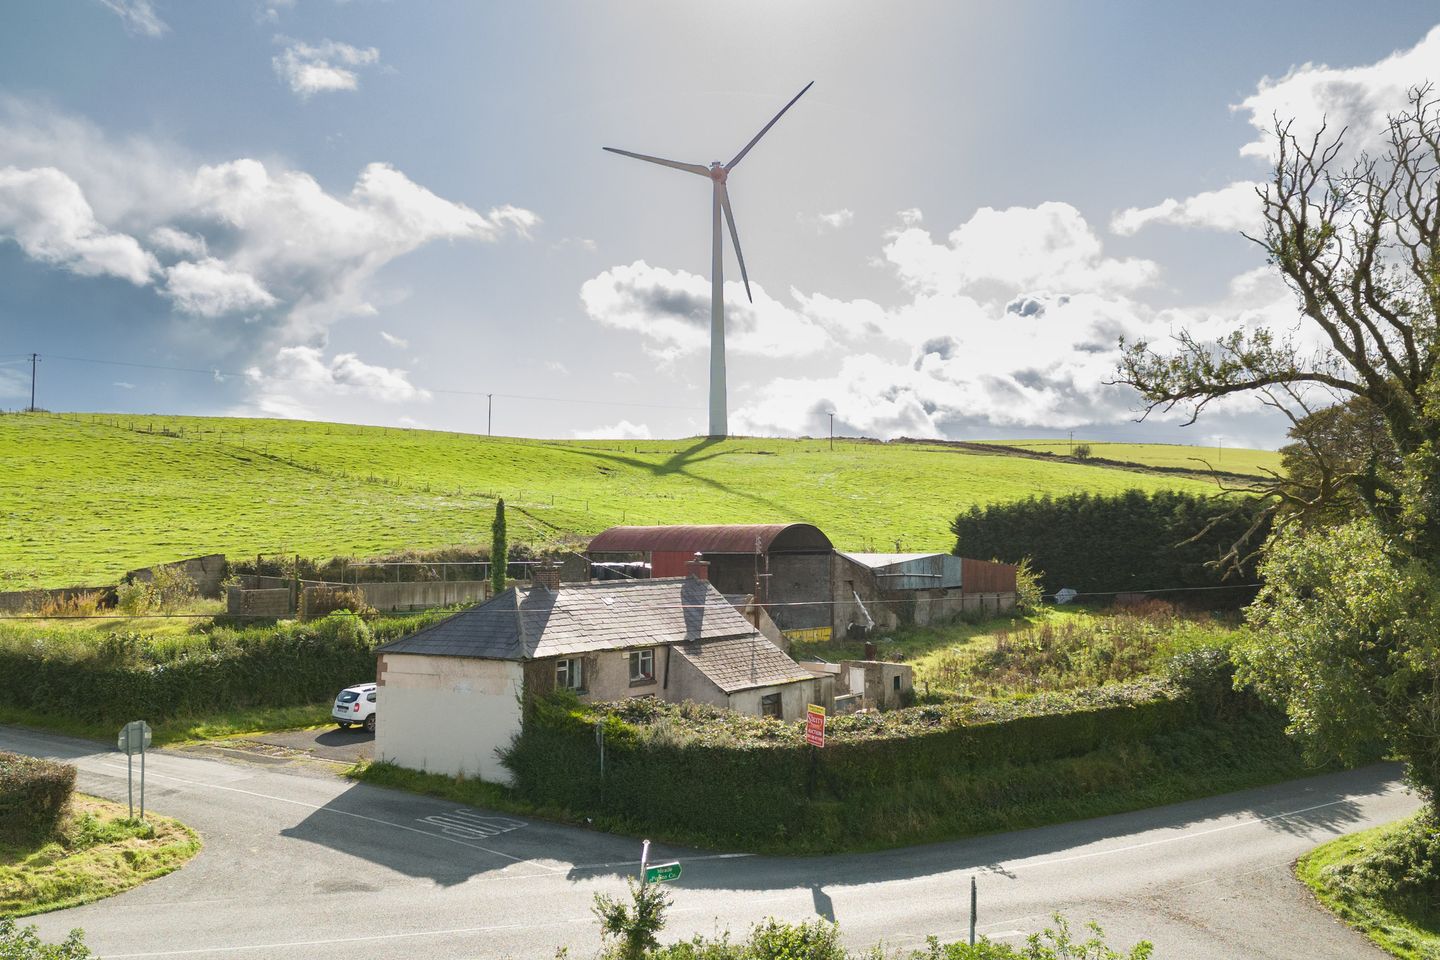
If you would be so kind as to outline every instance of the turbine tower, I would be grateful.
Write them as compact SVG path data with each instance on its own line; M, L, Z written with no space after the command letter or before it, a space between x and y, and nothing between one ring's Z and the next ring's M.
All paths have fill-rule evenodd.
M814 84L812 80L793 98L727 163L716 161L707 165L680 162L609 147L603 150L706 177L712 181L712 279L709 436L722 438L728 434L723 285L723 240L721 222L722 213L727 224L748 298L752 302L746 269L727 189L728 175L780 118Z

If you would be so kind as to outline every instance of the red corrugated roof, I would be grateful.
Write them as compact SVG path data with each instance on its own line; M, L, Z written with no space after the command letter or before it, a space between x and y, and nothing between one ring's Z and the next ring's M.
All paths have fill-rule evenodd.
M711 554L755 554L758 537L760 552L807 551L828 551L834 548L826 535L813 525L801 523L786 524L726 525L616 526L601 532L590 542L588 550L591 554L608 553L696 552Z

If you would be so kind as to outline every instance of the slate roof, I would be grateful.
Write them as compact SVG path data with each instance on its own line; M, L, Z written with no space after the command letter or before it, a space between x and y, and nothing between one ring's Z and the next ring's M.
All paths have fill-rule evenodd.
M687 643L675 646L673 652L692 665L727 694L743 690L780 685L813 679L813 675L761 635Z
M565 584L557 592L541 587L513 587L486 602L419 631L377 647L377 653L405 653L503 660L526 660L578 653L755 636L755 628L710 583L690 577Z

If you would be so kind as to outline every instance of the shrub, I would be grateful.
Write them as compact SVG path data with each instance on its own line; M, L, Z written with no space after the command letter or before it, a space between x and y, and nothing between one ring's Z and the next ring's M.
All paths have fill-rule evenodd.
M1043 601L1043 576L1034 569L1031 557L1021 557L1017 565L1016 574L1016 611L1027 615L1040 611Z
M1358 896L1376 898L1390 908L1415 917L1440 917L1440 819L1422 812L1388 835L1359 862L1336 868L1340 885Z
M85 945L82 930L73 929L62 944L46 944L40 940L33 925L22 928L18 928L13 918L0 917L0 958L7 960L87 960L94 956Z
M604 956L616 960L644 960L658 945L658 935L665 923L664 914L673 901L659 884L644 884L627 877L630 904L602 893L594 894L593 912L601 924L602 937L614 943Z
M54 833L67 813L75 784L76 768L71 765L0 751L0 834L17 841L40 840Z
M369 605L362 590L356 587L321 587L305 588L301 605L301 619L306 621L324 618L336 612L343 611L363 617L374 617L378 612Z
M68 595L46 592L37 592L29 606L29 612L38 617L77 617L92 616L98 612L105 598L105 591L85 591Z
M140 615L153 612L172 612L194 601L199 596L196 584L180 565L169 565L154 568L149 579L135 579L119 585L116 590L117 605L125 614Z
M1085 460L1090 458L1092 454L1092 449L1090 445L1085 443L1074 445L1073 451L1073 455L1076 459Z

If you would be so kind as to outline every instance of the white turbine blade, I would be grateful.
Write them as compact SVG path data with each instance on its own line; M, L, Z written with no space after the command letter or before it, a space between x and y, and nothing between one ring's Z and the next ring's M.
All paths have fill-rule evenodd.
M811 81L774 116L756 135L724 168L727 171L734 168L765 134L796 101L813 85L814 81Z
M710 178L710 171L706 166L675 161L641 154L610 147L602 147L606 151L696 174Z
M730 202L727 187L721 183L717 185L725 218L727 222L747 294L747 299L753 303L746 269Z

